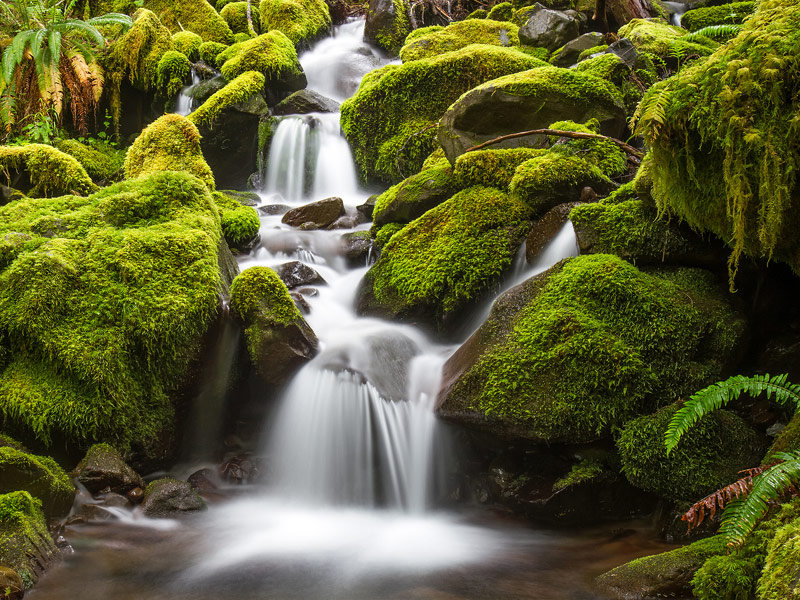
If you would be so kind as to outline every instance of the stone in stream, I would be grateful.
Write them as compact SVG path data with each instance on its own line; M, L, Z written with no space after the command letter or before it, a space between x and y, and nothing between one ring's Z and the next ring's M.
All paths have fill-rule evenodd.
M519 37L521 42L526 45L546 48L550 51L554 51L580 35L581 21L574 16L550 9L536 2L533 9L529 14L527 21L519 30Z
M201 511L207 508L205 502L188 482L169 478L163 478L152 482L147 487L142 505L142 513L148 517L163 518L170 518L183 514Z
M279 266L275 269L278 275L285 284L290 289L306 285L318 285L326 283L320 274L312 268L299 261L292 261Z
M344 215L345 211L342 199L338 197L331 197L299 207L290 210L283 215L282 222L291 226L298 227L305 229L322 229L332 224L340 217Z
M369 252L372 247L372 240L369 231L357 231L344 234L341 239L342 243L344 256L351 268L357 267L365 265Z
M405 0L370 0L368 7L364 32L364 39L376 45L385 50L396 54L402 46L406 37L411 31L411 27L406 16L407 4Z
M258 212L263 215L268 216L280 215L285 213L292 208L287 205L276 204L267 205L258 207Z
M339 103L312 90L304 89L293 93L282 101L272 109L272 115L306 114L315 112L320 113L331 113L339 111Z
M111 444L94 444L87 452L85 456L77 466L72 474L90 493L95 494L106 488L118 494L126 494L136 488L144 488L145 484L141 477L129 466L125 462L117 450Z

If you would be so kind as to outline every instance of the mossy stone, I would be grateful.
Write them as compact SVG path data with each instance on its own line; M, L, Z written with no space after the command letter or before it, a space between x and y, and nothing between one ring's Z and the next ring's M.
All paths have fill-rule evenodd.
M144 489L145 485L142 479L124 460L121 454L111 445L104 443L92 445L84 457L78 464L72 474L90 493L95 494L107 488L116 493L124 495L136 487Z
M188 482L169 478L163 478L151 482L146 488L142 503L142 511L144 515L153 518L173 518L177 516L194 513L207 509L205 501Z
M443 53L461 49L472 44L480 44L493 45L504 47L519 47L518 27L512 23L507 22L480 20L466 20L452 23L445 27L435 26L418 29L409 34L399 54L402 61L407 62L424 58L431 58Z
M213 198L220 212L222 232L229 246L235 249L241 248L258 235L260 227L260 219L257 211L253 207L243 205L235 199L226 194L215 192Z
M748 16L754 12L755 6L755 2L751 1L725 3L718 6L706 6L692 9L683 14L681 18L681 26L693 32L708 26L727 24L741 24Z
M618 30L619 38L626 38L630 40L638 51L653 54L665 60L672 60L675 54L679 52L686 56L690 54L701 56L709 56L719 44L710 40L703 42L687 42L681 39L687 35L687 30L670 25L659 19L633 19Z
M57 559L58 551L49 533L45 519L41 509L41 503L26 491L17 491L0 495L0 564L11 567L18 573L26 589L31 588L49 565Z
M264 76L267 86L290 92L305 87L306 80L294 46L290 39L280 31L273 30L247 41L234 44L217 55L216 60L224 77L230 81L247 72L256 71Z
M262 73L255 71L246 71L231 81L218 91L213 94L191 113L186 117L197 125L213 126L215 119L227 108L235 104L242 103L263 90L266 80Z
M95 140L83 142L73 139L63 139L56 142L56 148L63 152L72 156L83 166L89 176L95 183L102 184L112 183L118 181L122 178L122 170L125 152L121 149L117 148L106 142Z
M71 193L85 195L98 189L81 164L74 157L51 146L40 144L26 144L21 146L0 146L0 178L10 177L7 181L9 186L18 188L30 197L58 196ZM22 177L21 181L17 182L16 177ZM29 185L24 185L26 179ZM14 180L10 179L13 173Z
M393 222L400 223L408 223L421 216L426 212L448 199L457 191L453 176L453 170L448 161L444 159L437 164L431 166L395 185L378 197L375 204L373 216L374 226L379 227Z
M250 32L247 17L247 2L241 1L227 3L219 12L221 17L228 23L231 30L234 34L245 34L249 36ZM261 30L260 23L260 14L255 5L251 5L251 18L254 32L258 32Z
M197 61L200 57L199 51L200 47L203 43L202 37L191 31L185 30L174 33L172 37L175 49L185 55L191 61Z
M50 516L62 516L67 514L72 506L75 489L66 473L51 457L33 455L14 443L6 443L0 440L0 494L20 490L24 490L40 500L45 511Z
M174 2L167 0L144 0L144 8L152 11L158 15L163 25L173 33L186 29L200 35L204 41L212 41L229 44L233 41L233 35L226 21L219 15L214 7L205 0L184 0L180 2Z
M324 0L261 0L258 6L262 31L280 31L295 45L307 44L324 34L331 26L331 20L328 6Z

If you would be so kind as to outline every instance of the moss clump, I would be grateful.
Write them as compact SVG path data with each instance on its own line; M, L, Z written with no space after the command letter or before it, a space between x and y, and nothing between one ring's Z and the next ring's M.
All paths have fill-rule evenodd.
M207 64L213 66L218 66L217 57L230 46L216 42L205 42L198 48L198 53L201 60Z
M173 33L186 29L192 31L201 36L204 41L214 41L227 44L233 42L233 35L226 22L206 0L187 0L180 2L173 2L169 0L144 0L144 8L151 10L158 15L162 23Z
M161 117L144 129L127 152L124 165L126 178L131 179L159 171L186 171L201 180L213 191L215 185L213 175L209 166L204 160L200 146L200 134L193 122L186 118L175 114L168 114Z
M563 477L557 480L553 485L553 491L556 492L574 486L591 481L596 480L608 472L599 461L592 459L585 459L572 466L570 471Z
M378 230L375 236L375 247L380 250L385 246L394 235L403 229L407 225L404 223L388 223Z
M75 489L65 471L50 457L33 455L11 444L0 442L0 495L19 490L24 490L40 500L48 514L52 516L65 516L72 505Z
M486 19L488 16L488 11L484 9L476 9L467 16L464 20L481 19Z
M221 64L221 71L224 77L231 81L240 75L249 71L256 71L263 74L267 81L275 81L288 76L299 76L302 71L294 45L281 31L271 31L249 41L235 44L225 50L217 56L218 64Z
M737 346L745 327L744 322L733 312L707 272L688 269L647 274L614 255L587 255L568 260L497 300L491 316L478 333L483 349L449 391L442 409L447 413L471 411L484 420L500 420L518 436L552 442L587 442L606 434L660 402L696 390L717 378Z
M182 53L175 51L167 51L161 58L158 63L156 68L157 76L157 85L160 92L167 98L172 98L179 93L181 89L185 86L187 80L191 73L191 64L188 58Z
M408 18L408 4L407 0L392 0L391 19L389 23L382 23L380 27L375 31L369 32L369 36L382 49L394 55L398 54L405 42L408 35L412 33L412 28Z
M231 247L238 248L255 237L258 233L260 228L260 221L257 211L252 207L243 205L233 198L222 193L216 192L212 194L215 202L220 212L221 228L226 240Z
M607 177L617 177L627 172L627 156L616 144L609 140L599 139L574 139L566 137L557 140L555 136L550 136L550 145L551 151L568 155L576 156L593 164ZM592 119L585 124L580 124L570 121L561 121L553 123L548 127L551 129L574 132L593 133L600 133L600 126L596 119Z
M280 31L295 44L308 43L325 33L331 26L331 20L328 7L324 0L260 0L259 9L261 26L264 31Z
M43 570L55 557L57 550L49 534L44 516L41 510L41 503L25 491L17 491L0 495L0 564L6 565L14 569L20 576L26 589L32 587Z
M286 286L272 269L265 267L250 267L236 277L231 286L231 308L246 322L259 318L264 319L271 325L289 325L302 317L290 295Z
M506 47L519 47L518 26L508 22L473 20L453 22L446 27L434 26L415 30L407 37L404 45L399 54L402 62L434 57L443 53L458 50L472 44L482 44Z
M180 31L172 35L175 50L185 55L191 61L197 61L200 57L199 48L204 43L201 36L191 31Z
M606 44L601 44L603 45L596 46L583 51L579 54L578 61L580 62L589 58L594 54L601 53L608 49L610 47Z
M784 600L798 597L800 593L800 532L800 519L796 519L777 530L774 537L768 542L765 561L762 574L758 581L756 597L762 600Z
M468 187L476 185L482 185L504 189L508 188L514 175L516 168L526 161L546 153L546 149L522 148L514 148L512 149L487 149L474 151L463 154L457 158L454 169L454 175L460 187Z
M634 19L619 29L618 36L630 39L637 50L653 54L664 59L670 58L680 53L684 56L695 55L708 57L719 44L710 40L705 43L683 41L681 38L687 35L687 31L679 27L671 26L660 20Z
M800 192L797 183L800 161L798 138L800 99L796 93L800 68L800 6L792 0L761 1L755 14L744 23L742 33L715 52L708 60L690 66L671 78L652 87L643 100L638 129L643 132L650 149L653 195L660 209L685 220L693 228L714 233L732 247L730 266L733 279L741 254L782 260L800 274L800 238L796 235L800 222Z
M202 124L212 128L215 119L223 110L230 106L244 101L263 90L265 82L264 74L254 71L247 71L237 77L211 96L186 118L198 125Z
M630 68L618 57L612 53L604 53L580 62L573 68L578 72L589 74L612 83L621 91L624 104L628 113L632 115L644 93L643 87L651 85L660 79L653 60L653 56L643 52L639 54L639 66L635 71Z
M220 279L216 255L221 231L218 213L205 184L187 173L161 172L116 184L85 198L23 199L0 208L0 239L4 245L0 275L0 336L9 352L7 360L0 362L0 419L7 429L49 444L55 439L82 446L101 440L111 441L127 452L133 444L148 455L154 453L160 434L171 427L173 410L169 395L185 381L190 361L196 356L202 336L216 313Z
M247 19L247 2L239 1L226 4L220 11L220 15L228 24L234 34L245 34L249 37L250 31ZM251 18L253 23L254 33L260 30L260 19L259 12L254 4L251 8Z
M30 186L26 191L27 195L34 197L54 196L71 193L83 195L95 191L97 187L79 162L68 154L50 146L39 144L28 144L21 146L0 146L0 177L6 180L6 184L12 187L19 186L11 180L11 174L21 174L29 180Z
M733 2L716 6L707 6L687 11L681 18L681 25L690 31L694 32L705 27L721 24L741 24L755 9L755 2L751 1L745 1L743 2Z
M450 106L461 94L479 84L503 75L539 66L543 63L514 49L485 45L474 45L431 58L417 60L401 65L389 65L371 72L364 77L356 94L342 104L342 128L353 149L356 161L364 178L395 182L414 172L418 172L424 160L437 146L435 124ZM397 171L398 162L403 173Z
M82 142L72 139L63 139L56 143L57 149L73 157L83 166L87 173L95 183L109 183L121 179L125 152L102 141L92 141Z
M433 315L439 325L487 291L510 265L519 243L527 228L527 209L497 189L474 187L458 193L445 202L430 210L394 235L383 249L380 260L370 269L365 279L372 287L375 300L373 308L376 312L407 316L424 312Z
M508 22L512 21L515 15L515 10L513 4L510 2L502 2L492 7L487 16L488 20L500 21L504 21Z
M664 435L671 418L677 410L677 406L673 405L661 409L654 414L635 419L626 425L617 441L617 445L622 463L622 471L633 485L672 500L695 500L737 479L739 470L752 466L760 457L758 436L741 418L727 411L716 411L699 421L668 457L663 443Z
M446 158L441 161L406 179L402 182L392 187L377 198L374 209L373 218L375 226L381 226L393 222L407 223L421 216L429 210L452 196L457 190L453 177L453 170Z

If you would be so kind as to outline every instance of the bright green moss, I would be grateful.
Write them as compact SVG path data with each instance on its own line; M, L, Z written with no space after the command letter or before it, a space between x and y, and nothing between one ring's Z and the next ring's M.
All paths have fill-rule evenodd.
M0 564L6 565L14 569L20 576L26 589L33 586L44 565L36 565L37 558L46 555L52 560L56 552L55 546L49 534L46 522L41 510L41 503L25 491L16 491L0 495Z
M191 31L180 31L172 35L172 39L176 50L188 57L189 61L197 61L200 57L199 50L204 41L201 36Z
M518 435L551 442L586 442L607 434L655 404L691 392L718 378L728 357L736 347L744 331L744 322L733 312L707 272L691 270L646 274L614 255L590 255L573 258L551 269L546 276L528 281L504 302L498 301L482 332L487 348L450 391L444 407L446 411L474 411L490 419L503 419ZM508 304L517 308L506 314Z
M235 44L220 53L217 57L217 61L221 66L221 73L230 81L249 71L256 71L263 74L268 82L280 79L288 75L297 76L303 72L293 43L280 31L271 31L248 41Z
M697 423L668 457L663 442L665 432L671 418L677 410L677 406L671 405L660 410L654 414L635 419L626 425L617 441L624 474L633 485L671 500L696 500L725 485L738 479L738 471L751 466L760 458L758 437L741 418L727 411L715 411Z
M187 118L197 125L203 124L211 127L219 114L227 107L244 101L263 90L265 82L264 74L254 71L247 71L237 77L207 99L203 104L190 114Z
M260 228L260 220L257 211L252 207L243 205L231 197L215 191L212 195L220 213L222 231L226 240L231 247L236 248L247 242L257 235Z
M512 149L487 149L474 151L463 154L457 158L454 169L454 175L459 186L463 188L478 185L490 186L505 190L509 187L516 168L524 162L545 153L545 149L521 148Z
M104 142L95 140L84 142L72 139L59 140L55 145L57 149L73 157L83 166L87 173L95 183L107 183L121 180L125 152Z
M455 100L466 91L481 83L506 74L539 66L543 63L514 49L487 45L474 45L432 58L411 61L402 65L389 65L371 72L364 77L356 94L342 104L342 128L354 151L356 161L364 178L395 182L419 170L424 160L437 146L435 124Z
M375 34L375 40L378 46L388 52L394 55L398 54L408 35L413 33L411 25L408 18L408 2L405 0L392 0L393 8L393 17L389 26L385 26Z
M66 515L72 505L75 489L67 474L51 457L33 455L12 445L0 444L0 495L19 490L25 490L41 501L46 512L52 516L61 516Z
M800 414L795 414L786 426L775 439L773 443L765 455L762 461L764 464L772 462L772 456L778 452L788 452L800 450Z
M476 9L467 16L464 20L481 19L486 19L488 15L488 11L484 9Z
M272 325L290 325L302 317L291 297L286 286L275 271L267 267L251 267L239 274L234 280L231 286L231 308L246 322L257 320L263 320Z
M71 193L84 195L96 190L96 186L83 167L75 158L50 146L39 144L28 144L21 146L0 146L0 180L5 179L11 173L27 173L31 186L27 194L33 197L53 196ZM10 177L5 183L11 184Z
M510 22L514 19L515 13L514 7L511 2L502 2L492 7L487 16L489 20Z
M250 31L247 19L247 2L241 1L227 3L220 11L220 15L228 24L234 34L238 34L243 33L249 36ZM251 7L251 16L254 32L260 31L260 14L254 2Z
M210 66L219 66L217 59L218 55L228 48L227 45L216 42L205 42L199 47L198 51L200 59Z
M402 62L434 57L443 53L458 50L472 44L482 44L506 47L519 47L518 27L514 23L482 20L467 20L452 23L446 27L430 27L416 30L407 37L404 45L399 54Z
M215 185L212 171L204 159L200 146L200 134L193 122L186 118L176 114L168 114L161 117L144 129L127 152L124 165L126 179L131 179L159 171L186 171L201 180L213 191Z
M707 45L696 42L686 42L679 39L687 34L687 31L679 27L669 25L662 21L656 20L634 19L619 29L618 36L630 39L638 51L651 53L665 59L672 57L678 52L686 56L692 55L709 56L718 44L709 40Z
M572 466L570 471L563 477L556 481L553 485L554 492L584 483L596 480L604 475L606 471L601 463L593 459L585 459Z
M519 243L527 228L527 209L498 190L474 186L458 193L445 202L430 210L394 235L383 249L380 259L367 274L366 279L373 287L377 306L399 315L410 314L423 308L435 313L435 319L439 324L487 291L510 265Z
M228 24L206 0L184 0L176 3L171 0L144 0L144 8L151 10L158 15L162 23L173 33L186 29L200 35L204 41L214 41L227 44L232 42L233 36Z
M157 76L157 84L158 88L163 95L168 98L172 98L179 93L181 89L185 86L186 81L191 73L191 64L188 58L182 53L175 51L167 51L160 59L156 68Z
M775 535L768 543L763 571L758 581L756 597L762 600L785 600L797 598L800 592L800 520L796 519L777 530Z
M608 49L609 46L606 44L596 46L583 51L579 54L578 61L580 62L588 58L594 54L603 52Z
M328 7L324 0L261 0L259 5L260 20L263 32L277 30L281 32L295 44L308 43L325 33L331 26L331 20Z
M578 157L597 166L600 171L608 177L617 177L627 172L627 156L613 141L601 139L578 139L564 138L556 141L556 136L550 136L551 152ZM600 133L600 126L596 119L592 119L585 124L580 124L569 121L561 121L550 124L549 128L557 130L588 133Z
M393 222L407 223L421 216L428 210L448 199L457 189L453 177L453 170L448 161L445 159L406 179L402 182L392 187L377 198L374 208L373 219L375 226L381 226Z
M378 249L382 249L394 235L405 227L406 223L389 223L379 228L375 236L375 247Z
M696 31L705 27L721 24L741 24L755 10L755 2L751 1L745 1L743 2L734 2L717 6L707 6L687 11L681 18L681 25L692 32Z

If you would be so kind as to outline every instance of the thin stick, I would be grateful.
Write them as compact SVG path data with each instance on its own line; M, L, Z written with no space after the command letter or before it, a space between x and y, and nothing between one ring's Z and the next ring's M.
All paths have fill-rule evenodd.
M644 154L639 150L620 140L615 138L592 133L568 131L552 129L537 129L504 135L474 146L467 149L465 152L475 151L506 140L533 135L553 135L578 139L597 139L608 140L614 143L631 156L640 159L644 158Z

